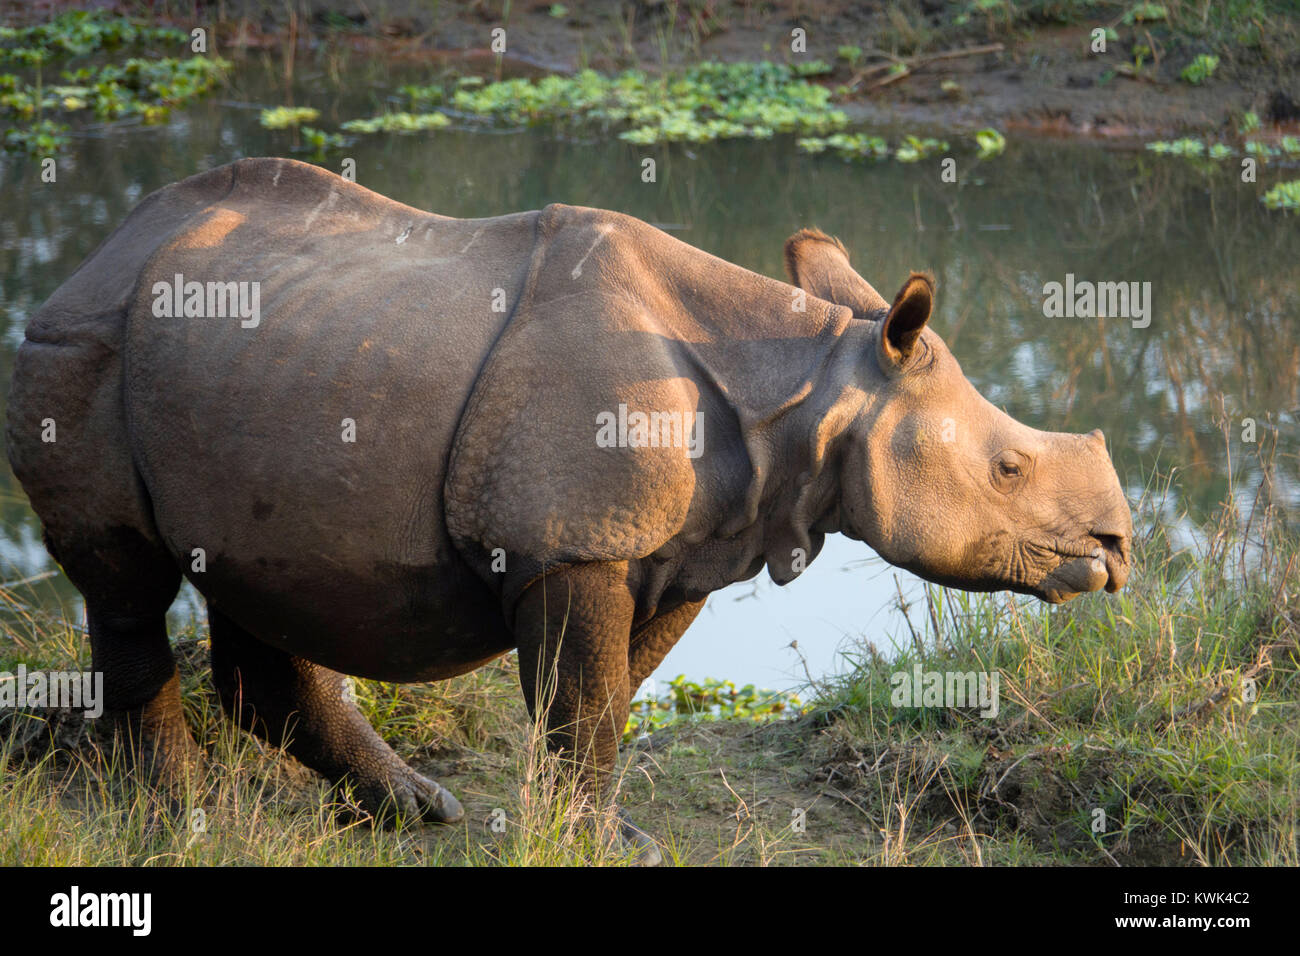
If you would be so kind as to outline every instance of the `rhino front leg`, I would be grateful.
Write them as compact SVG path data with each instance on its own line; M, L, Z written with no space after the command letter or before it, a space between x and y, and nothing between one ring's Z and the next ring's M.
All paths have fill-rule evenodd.
M517 607L515 632L519 648L521 684L531 715L544 715L549 750L568 762L580 790L601 810L610 796L609 777L615 764L621 732L628 719L631 689L629 675L629 636L635 603L627 587L626 563L579 565L546 576L529 587ZM618 836L640 865L655 865L663 860L656 842L619 811Z
M270 646L253 637L220 612L209 607L213 678L224 708L246 730L254 733L276 746L284 745L290 754L337 785L350 784L363 809L382 824L391 825L400 817L452 824L462 818L464 812L456 799L440 784L415 772L384 742L345 694L345 676Z
M518 643L521 685L531 716L544 715L549 749L571 761L581 786L596 800L607 787L607 778L616 761L619 737L628 717L630 698L628 648L634 602L627 586L626 563L601 563L571 567L549 574L533 583L522 596L515 616L515 636Z

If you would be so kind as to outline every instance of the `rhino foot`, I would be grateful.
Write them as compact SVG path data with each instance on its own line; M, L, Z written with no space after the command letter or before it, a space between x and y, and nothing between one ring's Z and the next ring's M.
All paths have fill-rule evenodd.
M224 709L244 727L276 746L284 745L291 755L332 782L343 803L359 817L371 819L381 826L392 826L401 821L457 822L465 815L458 801L442 785L413 771L379 736L356 707L345 676L258 641L217 608L209 606L213 675Z
M394 827L403 821L423 820L429 822L452 824L460 821L464 815L463 808L457 799L439 783L414 771L403 764L385 779L363 782L346 778L338 784L342 788L351 787L353 800L349 802L381 826Z
M632 866L660 866L663 862L663 856L658 842L632 821L623 809L608 806L604 809L584 808L581 812L580 831L611 855L624 858Z
M617 816L617 839L619 844L628 855L633 866L655 867L663 864L663 856L658 842L633 822L624 811L619 810Z
M160 646L148 648L150 668L132 663L138 659L126 656L125 664L112 656L121 644L133 650L139 634L97 610L90 612L91 637L99 641L96 651L96 668L104 671L106 691L130 701L127 706L112 706L118 701L108 700L93 733L109 767L126 770L145 788L148 804L160 814L179 817L191 791L206 770L204 757L185 722L178 672L159 617ZM139 671L158 673L170 671L170 675L160 682L155 679L140 690Z

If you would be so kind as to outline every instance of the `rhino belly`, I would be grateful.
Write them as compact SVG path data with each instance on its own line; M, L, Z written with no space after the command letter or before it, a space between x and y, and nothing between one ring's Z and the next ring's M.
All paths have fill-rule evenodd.
M428 565L389 563L354 547L348 555L352 565L332 565L306 541L300 554L286 556L283 548L258 548L259 538L248 535L248 550L215 553L204 571L187 575L210 603L258 638L287 652L341 672L374 679L404 682L441 679L467 672L511 649L515 643L502 618L499 600L456 555L443 555Z

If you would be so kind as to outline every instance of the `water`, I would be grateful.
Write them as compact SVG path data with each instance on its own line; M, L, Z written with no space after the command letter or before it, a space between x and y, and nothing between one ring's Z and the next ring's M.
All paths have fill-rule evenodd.
M361 184L415 207L459 217L491 216L561 202L610 208L640 217L703 249L763 274L782 276L781 243L795 229L814 224L846 242L856 268L889 299L911 269L931 268L939 279L938 309L932 321L978 389L1014 417L1044 430L1104 430L1121 479L1135 499L1153 471L1176 472L1179 507L1198 519L1227 496L1230 470L1247 506L1258 476L1253 447L1240 441L1242 418L1256 419L1261 442L1276 437L1278 499L1297 502L1297 379L1300 368L1300 221L1264 209L1257 198L1270 184L1297 172L1265 168L1258 184L1242 184L1234 160L1203 170L1187 162L1081 144L1012 141L1005 155L983 163L958 151L959 184L941 183L937 163L857 165L797 154L792 139L664 148L635 147L601 135L563 139L544 131L472 132L453 130L409 137L368 137L347 148ZM257 109L289 102L321 108L323 129L382 107L384 92L409 79L377 66L333 76L327 69L299 75L286 90L273 63L252 59L237 68L233 87L161 127L103 130L77 140L53 184L42 184L36 163L0 158L0 379L5 386L26 319L143 197L160 186L242 156L290 154L290 133L260 129ZM782 590L762 577L719 592L655 676L663 680L681 672L785 688L840 667L842 652L864 637L886 650L908 628L894 605L900 592L916 601L920 583L848 539L831 535L821 556L800 579ZM0 471L0 581L39 578L22 589L31 604L80 614L75 592L44 554L36 521L7 467ZM1145 330L1122 320L1044 318L1043 284L1064 281L1068 272L1083 281L1151 281L1154 318ZM186 591L173 612L175 619L203 612L194 593ZM641 159L657 159L657 183L642 182Z

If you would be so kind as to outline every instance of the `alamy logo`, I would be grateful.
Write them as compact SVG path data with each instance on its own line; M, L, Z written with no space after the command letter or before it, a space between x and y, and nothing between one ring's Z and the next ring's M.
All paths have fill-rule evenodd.
M54 927L130 927L136 937L148 936L151 931L151 893L82 893L75 884L68 893L56 893L51 898L50 925Z
M242 328L256 328L260 322L260 281L187 281L178 272L172 282L160 281L153 285L153 316L161 318L240 318Z
M1065 283L1049 282L1043 286L1043 315L1049 318L1092 318L1099 317L1132 319L1132 328L1147 328L1151 322L1151 282L1106 282L1076 281L1073 273L1067 273Z
M689 458L698 458L703 451L703 412L629 411L626 404L619 404L617 413L609 411L600 412L596 417L597 430L596 441L598 447L642 448L653 447L685 448Z
M999 693L1000 675L996 672L991 675L985 672L923 671L918 662L910 671L899 671L891 675L891 704L896 707L931 708L948 708L978 706L981 718L995 718L999 711Z
M28 671L25 665L19 664L16 674L8 671L0 671L0 708L49 707L82 710L87 718L98 718L103 713L103 672L59 671Z

